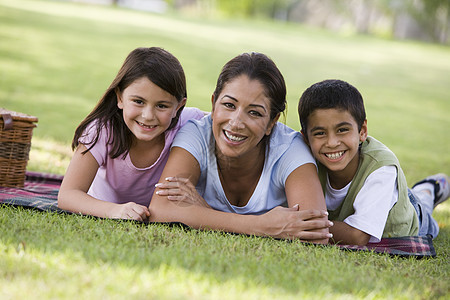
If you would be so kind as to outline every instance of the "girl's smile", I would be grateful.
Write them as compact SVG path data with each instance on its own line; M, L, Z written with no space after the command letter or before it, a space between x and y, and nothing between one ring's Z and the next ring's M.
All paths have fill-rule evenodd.
M164 135L164 133L170 125L178 110L186 101L178 102L174 96L157 86L146 77L141 77L128 86L122 93L117 92L118 103L118 107L123 110L123 117L125 123L138 141L147 142Z

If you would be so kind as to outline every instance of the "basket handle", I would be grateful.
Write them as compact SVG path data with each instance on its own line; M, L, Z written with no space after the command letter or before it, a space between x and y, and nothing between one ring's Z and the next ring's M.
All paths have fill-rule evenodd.
M12 118L10 114L4 113L5 114L1 114L2 119L3 117L4 124L3 129L6 130L4 131L13 129L13 122Z

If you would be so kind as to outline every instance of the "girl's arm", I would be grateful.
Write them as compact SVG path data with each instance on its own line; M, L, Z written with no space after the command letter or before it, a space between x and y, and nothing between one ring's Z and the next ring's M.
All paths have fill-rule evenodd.
M286 208L278 207L273 209L267 213L262 215L243 215L218 211L207 207L196 205L188 205L184 202L176 202L168 200L166 196L156 194L159 189L156 189L149 207L151 212L150 221L157 222L181 222L194 228L203 229L223 230L225 231L252 235L269 236L280 238L298 238L308 240L321 240L329 238L328 231L313 232L312 229L329 227L329 222L324 218L326 210L311 209L311 210L298 211L298 207ZM169 158L160 180L162 184L165 178L172 177L176 177L189 178L192 184L196 185L200 175L200 168L197 161L190 153L183 149L175 146L171 151Z
M326 210L326 206L320 182L318 178L316 167L313 163L307 163L295 169L288 177L286 181L285 188L288 205L290 207L297 205L299 206L299 210L306 210L310 209L319 210ZM321 232L325 234L329 233L328 228L321 228L319 229L314 229L313 232ZM327 244L328 242L328 237L321 240L316 240L313 242ZM316 219L324 222L328 221L327 215Z
M84 154L81 153L87 149L81 143L77 148L70 163L62 183L58 196L58 207L62 209L77 213L107 218L111 218L132 219L142 221L146 221L150 215L147 207L134 203L118 204L100 200L93 197L87 194L99 167L97 162L93 156L89 151Z

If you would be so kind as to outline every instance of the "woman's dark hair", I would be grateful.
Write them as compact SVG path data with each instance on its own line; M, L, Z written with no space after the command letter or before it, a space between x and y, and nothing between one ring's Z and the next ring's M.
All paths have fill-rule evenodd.
M240 75L247 75L250 80L257 80L262 84L265 90L265 94L270 100L271 108L270 119L273 120L277 115L285 110L286 106L286 87L284 79L281 73L273 61L266 55L259 53L251 52L253 53L244 53L235 57L225 64L218 78L215 90L213 94L216 102L225 85Z
M86 128L93 122L96 121L96 128L97 132L93 140L88 143L89 147L83 154L90 150L97 142L102 128L106 127L109 133L108 142L111 146L109 154L111 158L116 158L121 155L126 156L134 141L134 136L124 122L122 110L117 107L117 93L120 93L136 80L145 77L159 87L173 96L180 102L187 97L185 75L182 67L177 58L164 49L156 47L138 48L134 50L128 55L115 78L105 93L91 113L84 119L76 129L72 143L73 151L79 144L79 140L85 133ZM172 121L168 129L172 129L176 125L184 105L178 111L175 117Z
M304 91L299 101L298 108L298 112L302 130L306 137L309 116L317 109L341 109L349 112L355 120L358 126L358 130L360 131L365 120L366 116L364 105L363 98L359 91L353 86L346 82L341 80L325 80L314 84Z

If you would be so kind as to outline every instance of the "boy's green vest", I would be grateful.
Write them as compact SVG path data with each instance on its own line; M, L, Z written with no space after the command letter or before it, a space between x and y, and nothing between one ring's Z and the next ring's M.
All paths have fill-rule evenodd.
M344 200L338 208L334 211L328 210L330 220L342 221L354 213L353 203L368 176L374 171L383 166L394 165L397 169L397 180L399 195L397 202L392 208L389 213L382 237L397 237L418 235L419 223L415 209L409 200L407 182L398 160L393 152L380 142L372 137L368 137L361 147L359 165L356 173L352 181L347 194ZM324 192L326 187L327 179L326 169L322 164L318 163L319 169L319 176Z

